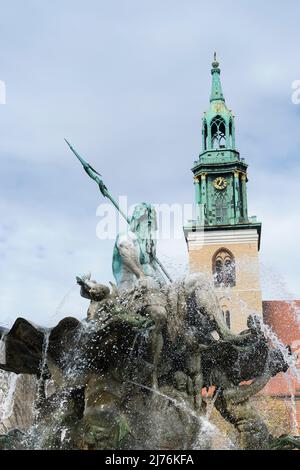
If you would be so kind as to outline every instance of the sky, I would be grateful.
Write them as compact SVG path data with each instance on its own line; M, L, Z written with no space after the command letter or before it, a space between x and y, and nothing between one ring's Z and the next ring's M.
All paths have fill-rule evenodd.
M226 103L236 116L236 145L249 165L248 199L249 215L256 215L263 225L260 256L263 299L300 298L299 247L300 105L292 102L292 83L300 78L299 50L300 36L299 27L300 5L298 1L216 0L212 2L197 0L143 0L79 0L0 0L0 79L6 84L6 103L0 106L0 323L9 326L19 315L44 326L54 325L65 315L84 317L89 301L80 298L75 279L76 275L91 271L94 278L103 283L113 281L111 266L112 240L101 240L95 235L99 218L96 213L101 197L96 185L89 179L64 143L65 136L103 176L113 196L126 195L130 204L143 201L190 204L195 200L191 168L201 150L201 116L208 107L211 82L210 72L213 52L217 51ZM187 252L184 238L159 243L159 256L172 272L181 273L187 268Z

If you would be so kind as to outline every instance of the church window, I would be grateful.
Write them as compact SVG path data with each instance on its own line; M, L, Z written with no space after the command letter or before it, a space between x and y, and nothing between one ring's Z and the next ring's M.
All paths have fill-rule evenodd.
M231 325L230 311L224 307L222 309L222 314L226 324L229 329L230 329Z
M232 128L232 122L230 119L229 126L229 147L231 148L233 147L233 143Z
M213 259L213 270L214 282L216 287L231 287L235 286L236 282L236 278L235 261L233 255L228 250L221 248L223 249L218 250ZM229 314L229 322L230 320L230 312Z
M224 119L220 116L217 116L212 120L211 125L211 130L212 148L214 149L218 149L225 148L226 146L226 138L225 123Z
M219 224L226 224L227 222L227 203L225 193L221 193L219 191L216 195L215 203L216 207L216 223Z
M208 137L207 124L208 123L204 122L203 130L203 134L204 150L208 149L207 148L207 139Z
M225 320L226 324L228 327L229 329L231 326L230 315L230 311L228 310L226 310L225 315Z

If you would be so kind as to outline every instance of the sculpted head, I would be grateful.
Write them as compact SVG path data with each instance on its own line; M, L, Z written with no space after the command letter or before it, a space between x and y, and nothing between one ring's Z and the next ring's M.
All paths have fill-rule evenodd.
M157 229L157 220L156 211L153 205L146 203L141 203L136 205L133 214L131 218L130 227L132 231L138 234L146 230L155 232Z
M176 371L173 378L173 383L175 387L178 391L186 391L187 389L187 382L188 378L186 374L185 373L181 371Z

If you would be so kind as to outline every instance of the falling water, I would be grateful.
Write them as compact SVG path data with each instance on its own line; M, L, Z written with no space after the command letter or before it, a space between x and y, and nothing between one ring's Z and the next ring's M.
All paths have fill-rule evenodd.
M295 398L295 394L293 384L293 378L299 382L300 382L300 371L297 367L296 363L297 359L294 354L290 354L288 349L281 341L271 327L264 322L259 316L249 312L247 305L244 301L240 300L241 308L243 312L248 311L247 313L251 315L255 322L258 322L261 329L267 339L269 340L273 347L279 349L285 361L289 367L288 371L284 375L285 379L287 383L290 397L290 403L292 423L292 431L294 434L298 434L299 425L298 425L296 405ZM299 315L299 308L294 301L290 301L289 304L293 309L295 316L298 312ZM296 306L298 308L296 313Z
M134 385L152 392L164 398L172 403L178 408L182 409L187 412L192 416L197 419L199 418L196 412L189 407L187 406L185 402L181 402L155 389L138 383L133 381L128 381L128 383L130 383Z
M174 262L174 258L170 256L169 256L165 253L161 253L160 257L164 265L171 276L173 280L179 280L189 274L189 265L187 260L182 258L182 262L178 261Z
M292 422L292 431L294 434L298 434L299 425L297 419L297 414L293 381L294 378L300 383L300 371L296 365L296 359L295 355L289 353L289 351L286 346L282 343L276 334L269 325L265 324L258 316L253 317L256 322L258 322L261 329L264 334L269 340L274 347L280 350L286 363L288 364L289 368L285 373L284 376L287 383L290 397L291 412Z
M157 390L129 380L128 382L138 387L146 389L172 403L175 407L183 410L197 420L199 424L199 430L194 441L193 449L203 449L210 441L214 441L214 449L234 449L235 447L231 440L221 432L221 430L210 421L211 416L219 391L217 390L214 396L207 406L205 416L201 416L190 406L183 400L177 400ZM271 328L260 320L260 327L265 335L273 345L281 351L285 360L289 366L290 370L286 375L289 387L291 399L293 424L294 428L298 427L296 416L295 399L293 392L292 374L300 381L300 371L296 368L295 357L290 355L287 349L281 342ZM69 379L73 375L79 374L88 364L81 355L80 348L78 350L67 351L65 360L70 366L65 370L65 374ZM47 369L47 364L50 334L50 330L46 330L44 334L42 349L42 356L40 364L40 378L38 384L38 388L43 385L43 378ZM9 386L5 402L5 412L3 411L2 416L8 417L12 411L14 394L17 378L16 374L11 374ZM89 332L97 331L97 324L92 322L83 321L78 332L78 342L81 342L81 335L85 335ZM129 357L131 359L136 348L138 339L147 343L147 336L149 333L149 328L144 331L136 333L131 346ZM34 425L31 434L32 434L34 445L37 450L43 448L47 438L42 435L37 440L34 432L39 429ZM60 424L57 418L57 427L60 431L60 437L61 443L68 441L68 428L59 428ZM61 399L58 409L56 413L58 417L63 413L64 406L67 405L67 397ZM59 306L56 313L64 304L68 296L74 287L65 296ZM242 310L248 308L245 303L241 304ZM1 341L0 343L0 354L1 352ZM52 431L56 430L55 426Z
M67 433L68 429L67 428L63 428L61 431L61 443L65 440Z
M47 364L47 359L49 344L50 333L51 329L44 331L44 335L42 349L42 357L40 365L40 377L37 383L37 396L39 397L41 389L44 387L44 374L46 370ZM36 402L34 401L32 405L32 413L36 420L37 419L39 415L39 411L36 406Z
M201 416L199 420L201 424L200 428L193 445L193 450L203 450L203 443L210 441L212 442L213 450L235 450L236 447L227 435L226 437L221 430L205 417Z
M47 357L48 353L49 343L50 334L51 330L50 329L45 331L44 336L42 350L42 357L40 369L40 380L43 380L43 376L46 369L47 363Z
M13 373L9 373L8 384L8 389L6 397L1 408L1 412L0 421L1 422L9 418L11 415L13 411L14 399L15 392L18 379L18 375Z
M209 405L208 407L207 405L206 418L208 421L210 417L213 410L216 399L217 399L220 392L220 388L218 388L215 393Z
M0 364L5 364L6 362L6 347L4 339L3 341L3 336L1 336L0 339Z
M193 450L203 450L203 444L207 445L210 439L215 438L221 438L223 442L220 449L225 450L234 449L235 447L231 440L221 432L219 428L210 422L208 418L203 416L199 416L191 407L187 405L185 401L179 401L153 388L137 383L133 381L127 381L134 385L152 392L159 396L160 396L174 404L177 408L181 409L196 419L199 424L199 431L193 445Z
M131 348L129 350L129 359L131 359L133 355L135 348L138 338L141 334L140 332L137 332L134 337L134 338Z
M51 319L57 318L59 315L63 315L64 314L62 311L62 310L73 291L77 290L78 286L79 285L75 284L67 291L58 305L56 309L54 314L52 315Z
M291 409L292 425L292 432L294 435L298 434L298 427L297 412L296 405L295 396L292 378L290 373L288 370L284 375L287 382L288 387L290 396Z
M270 326L266 324L259 318L256 315L254 318L255 321L259 321L259 325L262 331L265 335L270 341L272 345L280 350L282 354L284 359L288 365L291 371L293 376L300 382L300 371L296 365L296 358L294 354L290 354L288 348L284 345Z
M279 273L274 272L274 268L269 267L263 264L262 263L261 269L262 267L262 277L263 281L269 282L274 290L274 293L272 292L276 299L280 299L290 306L292 312L293 312L295 319L300 326L300 307L297 302L298 301L292 300L285 300L288 299L292 299L296 297L288 288Z

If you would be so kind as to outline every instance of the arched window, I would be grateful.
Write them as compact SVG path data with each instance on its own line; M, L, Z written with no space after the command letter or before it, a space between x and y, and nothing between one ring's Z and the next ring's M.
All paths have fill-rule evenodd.
M230 330L231 324L230 311L228 309L224 308L222 310L222 314L226 323L227 326Z
M225 193L218 192L216 195L215 199L216 213L216 223L221 225L227 223L227 204L226 197Z
M207 142L208 132L207 125L206 121L204 121L203 130L203 142L204 150L208 149L207 148Z
M230 251L222 248L214 255L213 260L213 270L214 282L216 287L231 287L235 286L236 282L236 277L235 262L234 257ZM229 322L230 320L230 313L229 315Z
M229 147L232 148L233 146L233 141L232 128L233 128L232 124L232 120L230 120L229 125Z
M211 130L212 148L215 149L225 148L226 146L226 136L225 123L224 119L220 116L217 116L212 120L211 125Z
M225 312L225 321L229 329L230 329L231 325L230 316L230 312L231 311L227 310Z

